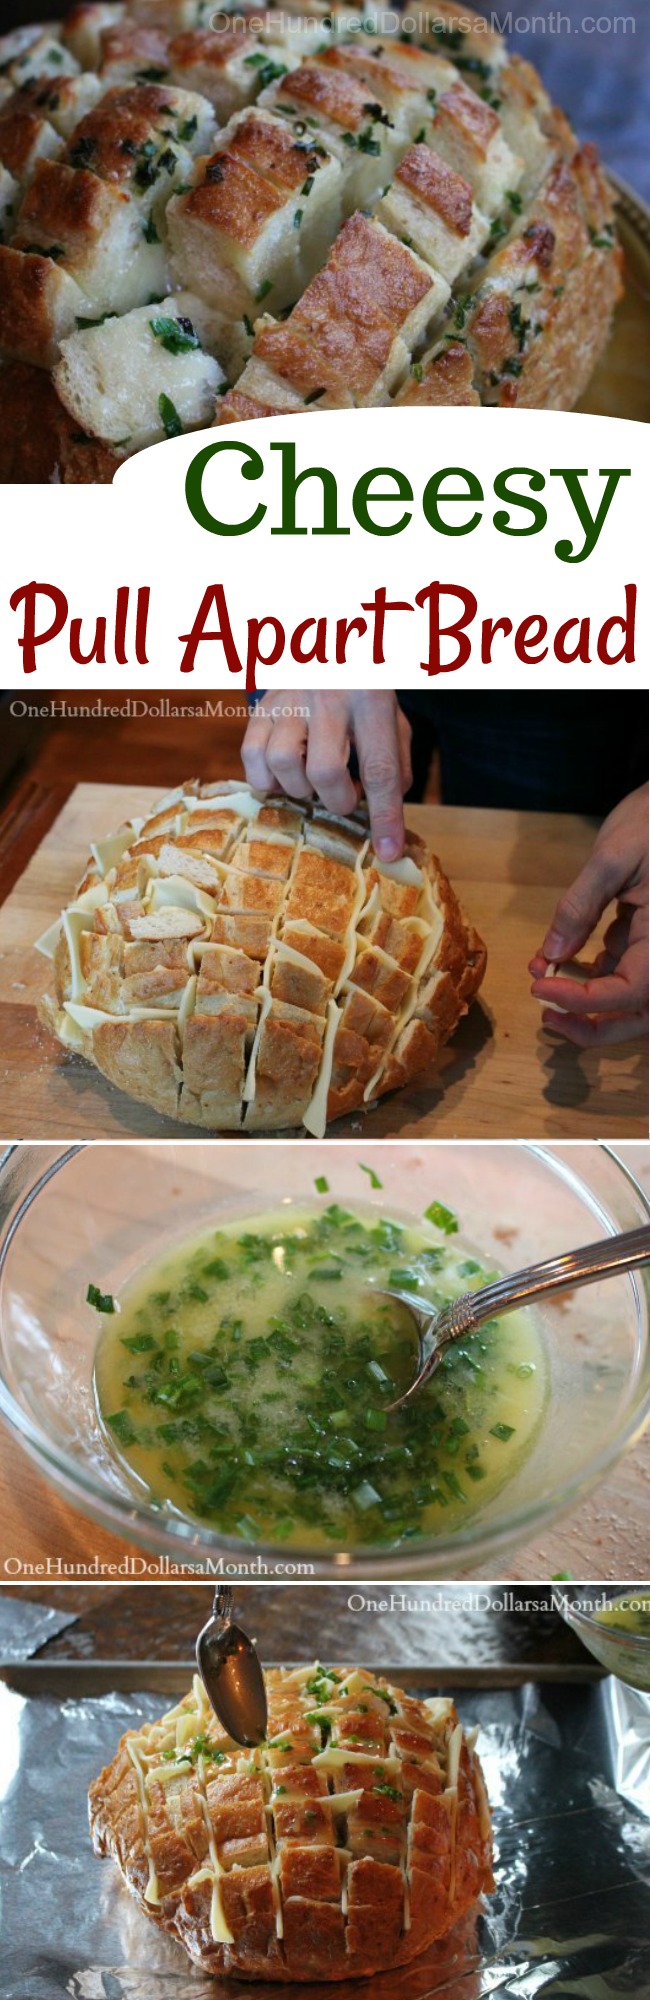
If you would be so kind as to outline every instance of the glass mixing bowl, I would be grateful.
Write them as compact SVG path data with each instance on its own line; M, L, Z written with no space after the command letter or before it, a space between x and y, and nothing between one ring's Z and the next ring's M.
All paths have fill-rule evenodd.
M635 1596L647 1604L649 1592L640 1585L625 1586L620 1583L611 1587L581 1585L560 1592L557 1601L562 1615L579 1637L582 1643L607 1671L637 1690L644 1690L650 1695L650 1634L641 1634L619 1628L608 1628L595 1614L609 1603L613 1603L624 1595L634 1603Z
M143 1547L182 1561L240 1561L244 1575L258 1560L259 1572L327 1577L434 1577L470 1574L479 1563L498 1576L501 1552L576 1504L644 1427L650 1414L649 1273L611 1278L545 1306L539 1317L547 1353L550 1389L545 1418L529 1456L499 1495L455 1532L402 1545L319 1552L242 1543L190 1522L148 1498L111 1455L98 1423L91 1384L98 1323L85 1301L88 1282L117 1295L139 1269L201 1230L312 1197L316 1175L326 1173L331 1201L352 1202L413 1222L436 1198L457 1212L462 1236L488 1266L510 1270L648 1220L650 1209L638 1184L608 1148L594 1144L548 1148L522 1143L361 1147L347 1143L269 1145L189 1142L95 1145L79 1148L14 1146L0 1164L0 1411L48 1478L76 1509ZM359 1157L369 1152L383 1185L371 1191Z

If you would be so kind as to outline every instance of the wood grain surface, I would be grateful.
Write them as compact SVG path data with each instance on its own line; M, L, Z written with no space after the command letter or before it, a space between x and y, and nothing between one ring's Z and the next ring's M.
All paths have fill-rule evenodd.
M434 1077L383 1099L373 1110L336 1123L331 1136L396 1137L641 1137L648 1132L646 1045L637 1042L584 1053L542 1029L540 1009L531 996L527 962L540 943L559 893L581 869L594 837L592 823L572 815L527 813L424 805L407 808L409 821L431 843L488 946L488 970L480 998L445 1051ZM91 1065L63 1050L37 1022L36 1005L50 978L50 965L34 949L34 941L70 898L84 866L89 839L100 837L129 815L145 811L155 796L151 787L86 784L76 785L49 830L40 838L48 804L41 786L34 800L34 853L0 910L0 1139L52 1139L196 1136L192 1128L177 1125L117 1091ZM25 849L25 811L19 832Z

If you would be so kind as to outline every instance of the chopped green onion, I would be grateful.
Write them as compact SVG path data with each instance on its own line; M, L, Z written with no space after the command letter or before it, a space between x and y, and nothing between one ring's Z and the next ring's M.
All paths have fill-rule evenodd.
M102 1293L96 1284L89 1283L86 1295L86 1302L93 1306L96 1311L105 1314L114 1314L117 1309L115 1300L110 1293Z
M453 1212L437 1201L433 1201L425 1211L425 1219L448 1235L458 1232L458 1221Z

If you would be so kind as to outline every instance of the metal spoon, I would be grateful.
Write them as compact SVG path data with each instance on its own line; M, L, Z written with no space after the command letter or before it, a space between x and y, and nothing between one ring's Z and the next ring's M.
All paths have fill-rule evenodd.
M548 1260L461 1296L437 1313L414 1299L411 1293L382 1289L381 1295L397 1301L409 1310L416 1326L418 1345L418 1373L407 1391L386 1407L388 1412L395 1412L411 1402L434 1373L450 1344L475 1332L488 1321L548 1294L558 1293L650 1263L650 1226L646 1225L628 1232L613 1235L602 1241Z
M216 1587L211 1617L199 1634L196 1645L197 1665L209 1699L218 1718L233 1740L247 1747L255 1747L265 1740L267 1728L267 1701L262 1671L254 1645L240 1627L231 1621L232 1591L229 1587Z

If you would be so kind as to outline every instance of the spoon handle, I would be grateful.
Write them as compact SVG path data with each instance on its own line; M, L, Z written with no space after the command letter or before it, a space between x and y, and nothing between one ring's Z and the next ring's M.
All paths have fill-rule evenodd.
M476 1330L488 1320L544 1296L594 1282L600 1278L625 1272L650 1262L650 1224L625 1233L611 1236L599 1242L545 1261L462 1296L441 1314L436 1330L444 1340L457 1338Z

